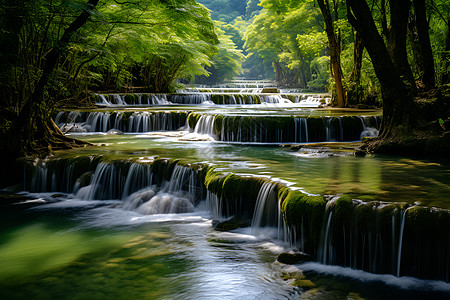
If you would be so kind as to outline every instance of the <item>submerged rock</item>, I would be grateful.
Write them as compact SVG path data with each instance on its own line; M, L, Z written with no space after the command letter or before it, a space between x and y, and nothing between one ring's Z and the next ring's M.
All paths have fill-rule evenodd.
M301 262L312 261L312 257L309 255L301 252L297 253L289 252L286 252L282 253L278 256L277 261L278 261L285 264L296 264Z
M367 155L365 154L367 154L365 150L360 149L356 149L354 154L356 155L354 156L360 156L362 157Z
M228 231L243 227L247 227L250 226L250 221L248 220L243 220L237 217L233 217L232 219L222 222L218 223L215 227L216 230L219 231Z

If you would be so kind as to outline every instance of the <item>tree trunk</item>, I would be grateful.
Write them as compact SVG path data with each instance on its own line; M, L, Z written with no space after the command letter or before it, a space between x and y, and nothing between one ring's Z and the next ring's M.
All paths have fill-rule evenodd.
M62 53L66 50L70 42L72 35L87 22L90 17L92 11L100 0L89 0L81 13L68 27L54 48L48 53L41 76L30 98L25 103L15 123L14 130L20 139L21 146L17 154L22 155L38 152L45 148L51 149L51 144L58 144L62 134L58 128L52 125L52 121L49 112L52 108L51 101L46 102L44 94L46 87Z
M341 66L341 50L339 38L336 35L333 24L333 20L331 14L328 0L318 0L318 4L324 18L325 24L325 29L327 36L329 44L330 50L330 65L331 75L335 81L336 88L337 102L338 107L345 107L345 93L343 85L343 74Z
M410 0L396 0L394 1L390 1L390 10L391 15L390 20L390 29L388 39L388 50L393 61L395 67L403 79L411 89L415 91L415 81L408 60L406 49L407 26L411 2Z
M426 11L425 0L413 0L417 30L419 49L420 53L419 56L421 59L423 68L420 73L422 82L426 91L435 88L435 73L433 53L432 51L429 34L429 25L426 18Z
M442 52L441 57L441 67L440 65L441 70L440 83L442 85L449 83L450 78L450 74L448 70L449 69L450 61L450 22L448 22L447 25L446 39L446 43L445 50Z
M356 0L347 0L347 9L348 19L352 26L360 32L364 45L371 57L375 72L380 82L383 101L383 118L380 135L381 138L389 138L396 135L399 131L408 131L414 126L416 121L415 114L415 105L411 94L402 80L398 71L391 59L383 40L378 31L369 8L366 1Z
M352 72L349 79L350 83L349 84L349 88L347 92L347 100L348 104L357 104L361 103L361 95L360 91L361 89L360 84L362 65L362 61L364 48L362 40L360 35L358 31L355 31L354 36L354 41L353 58L354 64Z
M12 84L14 81L14 68L18 63L20 58L19 53L19 47L20 41L19 37L26 11L25 10L25 6L26 0L22 1L18 0L14 1L7 0L3 0L0 2L3 9L2 14L2 21L0 25L2 29L0 36L0 95L1 98L0 103L3 110L14 104L16 95L13 90Z

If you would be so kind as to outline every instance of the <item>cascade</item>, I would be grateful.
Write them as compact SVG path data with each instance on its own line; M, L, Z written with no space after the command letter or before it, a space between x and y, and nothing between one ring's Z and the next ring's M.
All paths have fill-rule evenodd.
M124 209L137 211L145 214L164 213L176 213L192 211L194 207L203 197L203 184L199 178L198 173L189 167L180 165L175 162L171 162L159 160L156 168L151 164L131 163L126 161L102 162L96 163L97 159L93 159L88 164L85 159L61 161L44 160L35 162L27 166L32 174L28 177L28 190L35 192L53 192L62 191L74 194L75 198L86 200L122 200Z
M216 104L223 105L266 104L281 104L300 107L319 107L327 105L331 102L329 95L281 94L270 94L262 93L262 88L238 89L231 89L215 89L203 90L203 92L198 92L198 90L180 92L175 94L133 94L133 93L118 95L120 94L99 94L97 100L96 104L100 106L131 106L142 105L147 106L170 105L174 104L185 105Z
M73 111L68 113L64 112L59 112L55 118L55 122L62 131L68 133L81 132L107 132L113 129L119 130L125 132L138 132L161 131L171 131L176 130L185 125L187 113L183 112L124 112L120 111L111 113L109 112L97 112L81 113Z
M247 143L247 142L262 143L300 143L315 142L356 141L360 140L366 131L370 131L376 134L378 129L367 127L362 127L365 118L376 119L377 117L312 117L305 118L291 117L241 116L222 116L214 118L214 125L211 118L207 120L211 122L207 127L209 131L204 128L204 123L206 119L203 114L202 127L201 133L215 134L217 140L221 141Z
M287 235L291 242L301 250L313 255L316 260L324 264L345 266L374 273L388 273L398 276L403 275L427 278L439 278L447 281L448 271L450 267L450 245L441 242L449 236L449 218L450 212L431 208L414 206L406 207L402 204L389 204L378 202L366 203L359 200L352 200L345 198L335 197L328 201L324 208L321 229L316 231L321 237L314 236L314 230L304 228L305 223L302 215L296 217L302 219L295 227L300 236ZM422 218L430 220L426 229L418 227L416 223L421 223ZM434 258L440 256L439 260Z
M251 226L253 229L262 227L267 226L277 226L279 218L279 212L278 198L275 189L276 185L272 182L269 181L262 184L257 196L255 209L253 214Z
M236 176L232 174L217 178L221 185L207 184L215 190L204 193L205 184L196 170L177 161L157 160L150 164L126 161L101 161L101 157L79 157L68 159L48 159L31 161L25 169L26 189L35 192L61 192L73 193L75 198L87 200L103 200L116 199L121 201L120 207L126 210L133 210L143 214L192 212L198 201L205 199L212 218L218 220L236 215L240 218L251 220L252 230L268 226L278 229L278 237L325 264L339 265L376 273L387 273L435 279L448 280L450 265L450 245L441 241L449 238L450 212L440 209L415 206L408 207L401 203L366 202L339 195L321 203L320 196L309 196L297 191L288 192L299 199L296 208L300 210L283 218L282 210L290 205L280 203L289 199L279 200L278 193L279 186L276 182L261 178ZM289 218L294 215L295 221ZM423 228L424 221L428 225Z
M206 134L214 138L216 138L215 134L214 133L214 129L215 115L202 115L199 119L194 129L194 133L201 134Z

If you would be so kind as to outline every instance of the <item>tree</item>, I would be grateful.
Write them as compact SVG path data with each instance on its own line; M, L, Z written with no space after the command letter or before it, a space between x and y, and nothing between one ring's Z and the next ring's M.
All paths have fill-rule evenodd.
M341 66L341 46L340 33L336 33L333 23L333 19L330 7L329 0L317 0L319 6L321 11L324 18L325 27L325 31L327 35L329 47L330 47L330 71L333 78L336 86L337 104L338 107L345 107L345 94L343 82L343 74ZM337 13L338 5L338 0L333 0L333 8L335 19L337 19L338 11Z
M448 151L449 147L449 142L448 138L441 139L441 129L437 126L423 127L425 119L418 110L411 91L402 79L400 70L401 66L394 64L382 37L379 33L369 8L366 1L352 0L347 0L348 20L361 34L363 42L371 58L377 77L380 81L383 100L383 118L380 135L377 141L369 146L370 150L384 152L435 152ZM397 17L396 13L402 14L405 13L396 9L391 12L391 20ZM396 35L399 39L403 39L403 36ZM401 40L398 45L402 44Z
M64 136L54 123L51 117L55 104L61 97L78 96L76 89L104 88L112 86L121 89L138 80L143 81L144 75L151 79L147 87L166 92L176 79L207 73L204 67L210 64L210 58L217 50L218 41L207 9L193 0L147 1L88 0L84 3L80 0L30 0L12 1L0 0L1 28L5 29L0 32L0 60L7 66L0 71L0 82L2 97L0 120L0 151L10 157L47 153L53 150L86 144ZM156 57L160 64L157 75L141 72L142 67L134 74L137 65L141 66Z
M63 148L86 144L64 136L51 119L48 112L48 108L52 103L52 99L46 96L46 87L50 83L54 71L61 56L66 52L73 35L87 22L99 1L95 0L90 0L85 4L79 7L80 14L70 22L59 39L54 40L52 47L47 53L41 71L33 75L38 79L26 90L17 90L20 88L10 75L2 77L2 85L7 91L3 109L7 114L2 121L1 140L10 142L2 145L2 153L6 152L14 156L40 152L53 148ZM20 43L20 33L25 23L33 14L33 9L40 9L36 6L23 1L12 5L3 3L5 17L1 21L9 22L15 19L18 25L14 27L12 31L7 34L7 39L14 44L14 54L4 49L0 56L5 57L15 56L5 73L10 74L18 71L24 72L22 76L30 76L27 63L21 61L17 57L22 50ZM43 38L48 39L49 22ZM58 8L49 6L49 11ZM22 59L29 57L24 52ZM15 67L22 64L22 68Z

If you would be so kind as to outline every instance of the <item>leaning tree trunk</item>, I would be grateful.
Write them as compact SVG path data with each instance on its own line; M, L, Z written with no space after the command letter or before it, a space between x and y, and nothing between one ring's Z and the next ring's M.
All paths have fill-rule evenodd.
M336 35L330 10L328 0L318 0L318 4L324 18L325 24L325 29L327 36L329 44L330 50L330 67L332 76L335 81L337 98L337 107L345 107L345 93L343 85L343 74L341 64L341 50L339 38Z
M383 119L381 127L380 138L387 139L411 130L415 125L416 120L415 115L415 107L413 97L402 80L398 71L391 59L382 37L381 37L375 24L370 10L366 2L361 0L347 0L347 8L348 20L354 28L361 33L364 45L371 57L376 75L380 82L383 101Z

